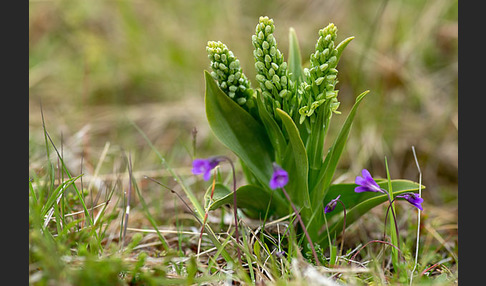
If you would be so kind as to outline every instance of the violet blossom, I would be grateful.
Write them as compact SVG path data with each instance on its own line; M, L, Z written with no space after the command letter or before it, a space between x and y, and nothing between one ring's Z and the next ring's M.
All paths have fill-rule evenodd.
M193 166L192 173L195 175L203 175L203 179L206 180L206 181L210 179L211 174L211 170L215 168L221 161L222 159L219 157L209 157L211 158L203 159L195 159L192 164Z
M406 193L404 194L395 196L395 200L397 198L403 198L409 202L411 204L416 207L420 210L423 211L423 208L421 204L422 204L424 200L420 196L419 194L413 193Z
M338 195L335 199L331 200L326 206L324 210L324 213L328 213L333 211L334 210L341 195Z
M356 177L355 182L358 186L355 188L355 192L359 193L364 192L379 192L384 193L384 192L376 182L371 176L371 175L367 169L363 169L362 172L362 176L364 177L358 176Z
M288 174L285 170L275 163L273 163L273 167L274 171L270 180L269 185L271 189L283 188L288 182L289 178L288 179Z

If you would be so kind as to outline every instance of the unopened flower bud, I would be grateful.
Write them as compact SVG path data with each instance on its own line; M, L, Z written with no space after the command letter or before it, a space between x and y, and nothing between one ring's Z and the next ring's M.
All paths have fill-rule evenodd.
M274 108L281 107L282 105L286 108L289 107L288 102L284 104L282 97L288 99L290 94L294 92L288 89L288 79L289 73L287 67L287 63L284 61L282 53L277 49L277 42L274 35L275 26L273 20L267 17L260 17L259 22L256 26L255 33L255 37L252 37L252 43L255 49L254 53L255 59L255 66L257 73L257 79L260 84L261 90L266 102L265 105L273 107L268 111L274 112ZM284 110L290 114L292 110ZM260 50L262 54L260 56Z
M261 30L258 34L258 39L261 40L259 41L264 40L264 34Z
M262 47L264 50L268 50L270 47L267 41L263 41L262 46Z
M267 80L265 82L265 86L268 90L272 90L274 87L274 86L271 81Z
M275 70L272 68L271 67L268 71L268 77L270 78L274 76L275 74Z
M256 77L257 81L261 83L264 83L266 81L266 77L265 76L261 74L257 74Z
M255 67L257 71L257 72L262 73L266 68L264 63L262 62L257 62L255 63Z
M241 97L237 99L237 103L240 105L244 105L246 102L247 101L246 98Z
M272 33L273 31L272 26L268 25L265 27L265 32L267 35Z
M322 81L323 82L325 78L324 77L320 77L316 79L315 81L316 85L319 85L317 86L321 85Z
M272 60L271 56L267 54L266 56L265 54L264 61L265 59L265 63L269 63L269 65L272 61Z
M246 102L250 93L244 91L250 87L250 83L246 77L242 72L239 61L229 49L221 42L208 41L206 51L208 52L208 56L211 60L211 65L212 70L211 75L213 79L215 79L218 85L224 93L237 102L242 103ZM242 86L245 88L238 88Z
M273 74L272 81L274 84L276 83L280 84L280 80L279 76L275 74L274 76Z

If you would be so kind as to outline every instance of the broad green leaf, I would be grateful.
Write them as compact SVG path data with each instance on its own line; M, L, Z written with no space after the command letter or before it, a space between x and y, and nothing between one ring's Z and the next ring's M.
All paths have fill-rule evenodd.
M248 167L245 164L242 160L239 160L244 176L248 184L259 185L261 185L260 181L258 181L258 180Z
M268 184L272 174L272 164L273 160L272 156L274 151L267 135L264 127L259 123L247 112L231 99L219 88L214 80L209 73L205 70L206 90L205 99L206 115L211 129L217 138L240 158L258 179L263 185Z
M297 37L295 30L291 27L289 30L289 55L288 64L289 70L291 74L291 80L297 84L303 80L303 73L301 57L300 49Z
M259 91L257 94L257 103L259 115L265 127L270 140L273 147L276 153L275 160L277 163L281 165L285 149L286 151L287 144L283 135L282 131L277 123L273 117L269 114L264 105L262 96Z
M358 186L353 183L344 183L342 184L334 184L329 187L329 190L323 205L325 206L329 201L335 198L339 195L341 195L340 199L345 205L347 209L353 208L358 204L371 198L375 197L380 194L371 192L367 192L357 193L353 190ZM393 190L397 191L406 192L412 192L418 190L420 184L409 180L397 179L395 180L391 180ZM386 179L375 179L379 186L387 190L389 189ZM339 203L333 212L329 213L327 216L331 216L338 214L342 211L342 207ZM422 190L426 187L422 186Z
M320 204L320 200L326 196L326 191L331 182L333 176L347 140L357 109L360 103L369 91L365 91L357 97L356 101L352 108L332 146L330 148L326 157L315 187L311 192L312 199L316 206Z
M237 204L238 208L244 209L248 210L248 214L254 214L256 218L260 217L263 218L267 210L268 204L270 201L269 215L276 213L280 216L286 215L288 212L288 205L282 197L276 194L277 190L275 190L273 195L266 190L260 187L252 185L246 185L236 189ZM206 207L210 210L214 210L226 204L233 204L233 192L224 185L216 182L212 200L209 200L212 189L212 185L207 191L205 195L207 202Z
M326 201L323 203L326 204L339 195L341 195L340 199L344 204L346 208L346 228L371 209L383 203L388 201L388 196L385 194L369 192L358 193L354 192L354 188L358 185L354 184L338 184L330 186ZM408 180L390 180L394 191L394 196L409 192L413 192L417 193L419 188L419 184ZM335 209L330 213L326 215L334 221L330 226L330 230L331 234L342 231L343 223L342 206L338 203ZM388 191L388 182L385 180L376 180L379 186ZM327 244L326 236L322 232L320 239L320 243ZM398 200L394 202L399 203L402 201ZM426 187L422 186L422 190Z
M212 185L212 184L209 186L204 196L205 208L206 209L208 209L208 207L212 207L209 209L213 210L219 207L223 203L215 205L212 205L216 202L220 200L227 195L232 193L230 189L224 185L220 183L215 183L214 191Z
M276 110L278 115L281 119L286 132L287 132L289 139L289 144L288 148L289 152L288 151L281 166L289 173L289 182L286 189L294 203L302 207L310 207L310 200L308 188L308 160L305 148L296 125L287 113L278 108Z

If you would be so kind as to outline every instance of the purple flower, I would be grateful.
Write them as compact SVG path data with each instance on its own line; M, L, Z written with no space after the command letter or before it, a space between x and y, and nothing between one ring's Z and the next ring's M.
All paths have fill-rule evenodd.
M331 200L326 206L324 210L324 213L328 213L333 211L334 210L341 195L338 195L335 199Z
M411 193L404 193L406 194L398 195L394 198L403 198L408 201L408 202L422 211L423 211L422 204L424 200L421 198L419 194Z
M274 254L279 258L285 258L285 253L286 255L285 251L278 251Z
M272 175L272 177L269 183L270 188L272 189L283 188L288 182L288 173L278 165L275 163L273 163L273 167L274 171Z
M220 162L222 158L216 157L209 157L211 158L203 159L195 159L192 164L193 164L192 174L197 175L203 174L203 179L207 181L208 180L210 179L211 174L211 170L215 168Z
M363 168L362 172L362 176L364 177L357 176L355 180L355 183L360 186L355 188L355 192L359 193L364 192L379 192L384 193L384 192L375 181L371 176L368 170Z

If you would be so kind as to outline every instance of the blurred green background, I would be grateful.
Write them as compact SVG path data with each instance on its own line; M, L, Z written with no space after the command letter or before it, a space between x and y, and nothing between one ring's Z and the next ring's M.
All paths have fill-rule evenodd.
M30 169L39 168L45 151L40 110L41 103L47 128L53 137L64 142L66 150L78 155L83 152L87 170L97 162L99 154L107 142L133 151L137 168L146 171L160 169L160 163L126 119L133 121L143 129L161 152L167 155L176 167L189 166L192 153L191 130L198 128L197 151L200 156L228 153L209 131L204 112L204 93L203 70L210 69L205 47L208 40L219 40L226 44L240 60L244 71L255 87L251 37L260 16L269 16L275 20L277 42L286 59L288 52L288 29L295 27L305 65L314 49L318 31L332 21L338 28L338 41L350 36L356 36L345 51L339 64L339 96L342 114L334 116L329 134L332 139L358 94L369 89L370 94L360 108L338 171L336 180L352 180L365 167L375 175L385 177L384 158L388 160L392 177L419 180L411 149L415 145L427 189L424 194L431 204L457 204L458 82L458 1L381 0L287 1L280 0L264 1L152 1L148 0L114 1L29 1L29 126Z

